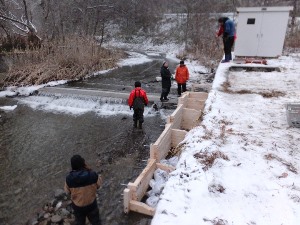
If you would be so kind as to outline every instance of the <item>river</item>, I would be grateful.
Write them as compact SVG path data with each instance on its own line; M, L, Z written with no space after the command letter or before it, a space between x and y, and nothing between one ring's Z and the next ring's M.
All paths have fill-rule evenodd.
M172 110L162 110L155 112L149 108L145 120L143 132L135 132L132 127L132 113L125 104L112 103L108 111L116 112L109 114L101 113L108 106L94 107L99 103L95 100L59 99L57 97L31 96L30 97L0 98L0 106L7 105L18 105L14 111L0 111L0 220L0 225L22 225L44 206L46 202L53 199L54 191L59 188L63 188L65 177L70 169L70 159L73 154L80 154L85 158L87 163L96 171L101 171L105 182L99 191L100 201L100 213L103 224L116 225L143 225L150 224L151 218L135 213L124 214L122 194L124 188L123 184L134 181L145 166L149 155L149 145L157 140L163 129L165 115L171 114ZM134 66L125 66L102 75L85 80L71 83L62 87L88 88L118 91L130 91L136 79L140 80L147 92L160 94L160 83L154 81L158 75L163 58L158 58L150 62ZM175 88L172 92L176 92Z

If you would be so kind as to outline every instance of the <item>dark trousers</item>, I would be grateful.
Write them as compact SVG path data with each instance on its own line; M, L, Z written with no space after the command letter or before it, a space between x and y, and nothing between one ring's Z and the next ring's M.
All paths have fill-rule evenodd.
M186 92L186 83L178 83L177 85L178 89L177 87L178 95L181 95L181 93Z
M170 87L166 87L168 88L162 88L161 99L160 97L161 101L163 99L167 99L167 97L170 91Z
M89 222L93 225L101 225L100 214L99 216L99 211L98 207L97 207L90 211L84 210L74 210L75 220L75 225L85 225L86 220L86 216L88 218Z
M234 43L234 37L225 37L227 38L223 38L224 50L225 56L225 60L232 60L232 53L231 55L233 45Z
M144 113L144 109L134 109L133 120L136 124L139 120L139 122L140 124L144 122L144 118L143 113Z

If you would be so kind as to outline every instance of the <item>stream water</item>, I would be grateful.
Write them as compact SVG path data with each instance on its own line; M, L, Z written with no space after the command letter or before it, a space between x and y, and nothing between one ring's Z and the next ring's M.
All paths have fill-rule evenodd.
M150 224L151 218L135 213L124 214L122 194L125 187L121 185L134 180L144 168L149 155L149 144L155 142L163 130L164 121L162 114L170 114L172 111L162 111L146 116L144 125L143 132L134 132L132 126L132 112L128 111L128 106L116 104L108 110L118 112L107 116L97 112L103 109L93 110L97 101L93 104L74 99L60 100L59 106L56 98L37 96L21 98L0 98L0 106L17 105L16 110L5 112L0 110L0 225L22 225L37 212L42 208L45 203L53 198L55 189L63 188L65 177L70 169L70 157L74 154L81 154L95 171L102 171L105 182L99 191L100 201L100 214L104 225L143 225ZM85 80L69 84L62 87L89 88L129 92L132 88L135 80L140 80L147 91L153 93L160 93L160 83L155 82L155 77L159 75L159 71L163 58L144 64L130 67L128 66L116 69L106 74ZM79 113L71 113L79 108L89 108Z

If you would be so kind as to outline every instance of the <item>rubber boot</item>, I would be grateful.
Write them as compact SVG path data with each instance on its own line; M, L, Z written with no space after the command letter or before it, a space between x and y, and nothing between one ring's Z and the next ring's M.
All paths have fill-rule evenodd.
M142 123L139 122L139 129L142 129Z
M133 127L136 128L137 128L137 122L139 121L134 121L134 123Z

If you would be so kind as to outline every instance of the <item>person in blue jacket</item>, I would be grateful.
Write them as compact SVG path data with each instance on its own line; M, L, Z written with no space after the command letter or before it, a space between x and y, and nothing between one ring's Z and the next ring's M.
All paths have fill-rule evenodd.
M218 19L219 24L222 29L219 29L223 31L224 32L220 32L219 30L218 36L221 36L219 35L223 34L223 41L224 47L225 59L221 61L223 62L221 63L230 62L228 61L232 60L232 55L231 53L235 38L235 27L234 22L227 17L222 17Z

